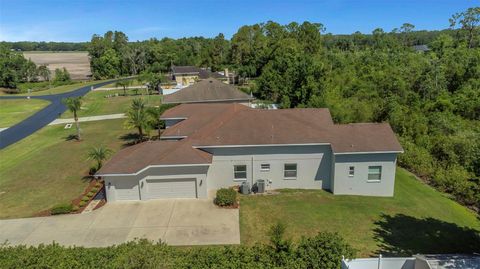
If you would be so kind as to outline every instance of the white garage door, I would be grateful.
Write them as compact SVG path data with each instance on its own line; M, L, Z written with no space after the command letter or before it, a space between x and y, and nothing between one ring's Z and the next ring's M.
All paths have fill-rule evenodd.
M117 180L115 183L115 196L116 200L138 200L140 199L139 194L138 181L128 180Z
M147 195L148 199L176 198L196 198L196 182L195 178L188 178L186 179L163 179L147 180Z

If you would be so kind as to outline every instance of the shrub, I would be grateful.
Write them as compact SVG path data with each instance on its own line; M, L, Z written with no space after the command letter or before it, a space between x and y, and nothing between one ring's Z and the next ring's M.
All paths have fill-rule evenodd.
M82 201L79 202L78 206L80 207L84 207L85 206L87 202L82 200Z
M89 198L91 197L86 196L82 197L81 201L83 201L87 202L91 199Z
M92 192L97 193L99 189L98 187L93 187L90 192Z
M96 191L95 193L92 189L90 192L88 192L86 196L90 198L94 196L96 193Z
M72 212L75 212L79 210L79 206L74 205L72 208Z
M72 204L61 204L56 206L51 209L51 214L54 215L63 214L67 214L71 212L72 212L73 208Z
M296 264L301 264L300 268L310 268L314 269L333 268L339 268L342 260L342 256L350 259L354 257L356 251L339 235L336 233L322 232L314 237L306 238L305 236L298 245L295 251L295 255L297 262Z
M235 190L228 188L223 188L218 190L217 189L216 197L214 201L215 204L221 206L231 206L235 204L236 202L236 196L237 194Z
M95 185L95 187L100 188L102 187L102 183L101 182L97 182Z

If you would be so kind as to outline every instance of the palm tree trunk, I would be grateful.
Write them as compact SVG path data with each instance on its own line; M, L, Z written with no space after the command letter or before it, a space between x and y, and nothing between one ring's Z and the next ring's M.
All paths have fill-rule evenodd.
M124 85L124 96L126 96L126 87Z
M142 127L138 127L139 135L139 140L142 140L143 138L143 132Z
M76 126L77 136L77 140L81 140L80 128L79 125L78 118L75 110L74 113L74 118Z
M158 139L160 139L161 133L161 128L160 127L162 126L158 125Z

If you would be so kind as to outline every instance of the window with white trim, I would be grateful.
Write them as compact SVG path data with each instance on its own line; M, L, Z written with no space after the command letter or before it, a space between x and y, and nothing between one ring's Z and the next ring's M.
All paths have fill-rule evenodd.
M270 164L261 164L260 167L260 171L262 172L266 172L270 171Z
M368 181L380 181L381 179L382 167L380 166L369 166L368 169Z
M349 166L349 170L348 173L349 177L353 177L355 173L355 167L353 166Z
M234 165L234 179L237 180L246 180L247 178L247 166L245 165Z
M297 164L295 163L286 163L288 164L284 164L284 178L287 179L296 179L297 175Z

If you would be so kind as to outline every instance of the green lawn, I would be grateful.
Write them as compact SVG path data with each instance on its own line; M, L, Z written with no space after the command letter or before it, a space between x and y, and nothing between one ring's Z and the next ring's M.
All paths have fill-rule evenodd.
M123 129L123 120L106 120L95 122L81 123L81 127L84 141L78 142L67 138L76 132L74 128L65 130L63 125L47 126L36 133L0 151L0 218L8 218L29 217L40 211L45 210L61 202L68 202L80 195L89 181L84 177L94 163L87 160L87 151L93 146L105 145L115 151L119 150L126 141L119 138L131 131Z
M36 112L47 106L50 102L45 100L31 99L9 99L11 100L4 99L0 99L0 127L10 127L34 114Z
M346 238L353 246L359 250L359 256L372 255L382 252L391 255L405 255L417 253L452 253L476 250L480 249L480 242L477 237L480 230L480 221L474 213L419 181L407 171L399 168L397 172L395 188L395 196L391 198L384 198L353 196L335 196L325 191L319 190L282 190L280 195L258 196L241 196L240 216L241 238L243 244L252 244L259 241L268 241L267 232L270 226L278 221L286 223L288 236L295 240L304 235L313 235L321 231L336 231Z
M103 82L108 80L97 80L95 81L85 81L79 82L72 84L55 87L49 89L38 91L32 92L31 94L25 93L15 95L17 96L28 96L28 95L32 96L47 95L63 93L75 90L84 86L94 85L95 84Z
M136 98L142 98L151 106L157 106L161 104L161 95L139 95L145 91L140 90L136 96L135 91L131 90L127 90L127 96L123 96L123 90L113 90L111 91L92 91L83 97L84 102L81 111L77 114L80 117L121 113L125 113L130 105L132 100ZM66 111L60 118L72 118L73 114L69 111ZM114 95L118 93L118 97Z
M137 80L138 79L132 79L132 84L128 87L139 86L144 86L146 82ZM105 88L110 88L117 87L116 84L117 83L112 83L108 84L102 87Z

